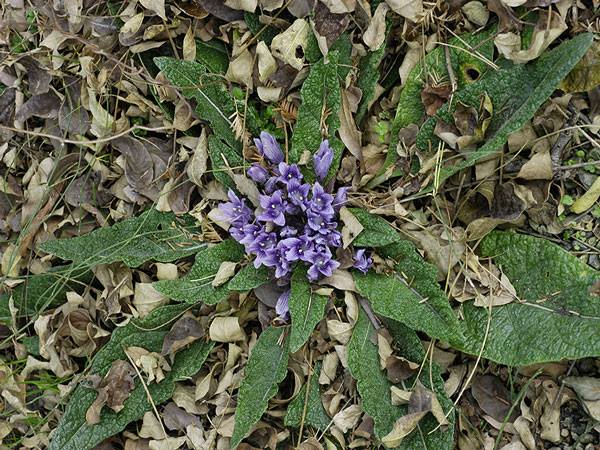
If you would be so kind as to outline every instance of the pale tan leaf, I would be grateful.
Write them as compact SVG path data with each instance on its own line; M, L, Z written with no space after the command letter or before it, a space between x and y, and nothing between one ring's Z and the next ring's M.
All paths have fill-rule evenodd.
M340 210L340 218L344 225L342 229L342 234L343 248L347 248L358 235L362 232L364 228L355 216L351 213L349 209L344 206Z
M571 207L571 211L577 214L581 214L591 208L597 202L600 197L600 178L598 176L592 185L585 194L576 200Z
M206 173L208 160L208 149L206 129L203 128L193 154L186 167L186 172L190 180L195 184L202 187L202 182L201 177Z
M237 317L216 317L211 324L209 329L210 339L215 342L230 342L243 341L246 336L240 325Z
M386 23L385 19L386 15L389 10L389 7L387 3L380 3L377 8L366 31L363 33L363 40L370 50L374 51L381 47L385 39Z
M161 18L166 21L167 19L165 11L165 0L140 0L141 5L157 14Z
M225 5L233 9L246 11L252 13L256 10L257 4L257 0L226 0Z
M304 53L308 44L308 38L311 29L309 23L303 19L296 19L293 24L282 33L274 37L271 44L271 48L273 55L290 65L297 70L301 70L304 64ZM298 56L299 53L303 56ZM301 52L298 51L300 48Z
M196 44L194 31L193 26L189 26L183 40L183 59L189 61L195 61L196 57Z
M229 280L234 274L237 263L229 261L223 261L220 265L218 270L214 278L211 283L212 287L217 287L223 284Z
M398 14L416 23L423 15L424 10L423 7L423 0L386 0L386 2L393 11Z
M164 295L160 293L153 287L152 283L140 283L135 284L134 298L132 303L142 318L148 315L153 310L160 306L167 304L169 299Z
M399 446L403 439L415 429L419 422L428 412L417 412L419 413L407 414L396 421L391 432L389 433L381 439L384 445L389 448L393 448Z

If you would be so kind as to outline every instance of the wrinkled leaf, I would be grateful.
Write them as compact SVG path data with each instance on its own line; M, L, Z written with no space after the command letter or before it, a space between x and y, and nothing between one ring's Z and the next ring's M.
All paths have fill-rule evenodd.
M40 246L42 250L66 260L71 260L81 267L110 263L120 261L131 267L137 267L146 261L153 260L167 262L194 254L207 245L193 239L192 229L188 229L171 213L164 213L151 209L136 217L122 221L110 227L101 228L80 237L47 241Z
M600 356L600 298L592 294L593 284L600 279L600 273L590 267L555 244L545 240L515 233L495 231L487 236L481 245L482 255L492 257L512 283L520 301L492 308L490 329L483 352L484 357L502 364L516 366L567 359ZM486 328L488 321L488 310L470 304L463 305L465 342L462 350L475 355L479 354L486 335Z
M304 384L294 399L289 403L284 422L285 426L298 428L302 422L324 432L330 424L331 420L326 413L322 404L318 380L320 375L322 363L320 361L315 364L315 369L311 376L310 382ZM304 419L303 418L304 411L306 411ZM309 391L307 395L307 387Z
M306 277L306 270L303 268L297 268L292 277L290 298L289 299L289 308L291 316L291 332L289 340L290 351L293 353L300 349L309 338L316 325L323 317L324 311L328 298L325 296L312 292L311 286Z
M101 410L100 423L89 426L85 421L85 413L96 397L96 391L80 384L69 399L68 407L51 439L49 450L86 450L91 449L108 437L119 433L131 422L139 419L152 408L148 400L146 392L137 379L136 386L124 404L124 408L118 413L105 409ZM183 312L186 307L178 305L162 307L154 311L146 319L132 322L124 327L115 329L109 342L95 356L90 373L102 376L106 374L114 361L120 359L127 359L123 349L130 346L139 346L151 351L159 351L171 320ZM175 386L175 382L194 375L200 369L213 346L199 341L177 354L172 369L160 384L152 383L147 386L155 404L160 404L166 401L172 396Z
M288 350L289 341L286 336L283 336L286 331L284 327L276 328L271 326L263 331L251 352L244 373L244 377L240 386L235 414L235 426L231 440L231 447L236 448L245 436L247 436L254 424L258 422L267 408L269 399L276 394L279 383L284 379L287 372Z
M195 262L188 274L179 279L158 281L153 284L156 290L172 299L189 303L194 303L201 301L207 304L216 304L226 299L230 292L227 284L214 287L213 282L223 262L230 261L239 261L244 255L243 247L232 239L230 239L197 253Z

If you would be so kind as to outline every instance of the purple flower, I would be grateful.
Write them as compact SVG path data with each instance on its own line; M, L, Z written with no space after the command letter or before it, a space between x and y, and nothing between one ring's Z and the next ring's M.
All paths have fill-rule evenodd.
M307 235L302 235L296 238L289 238L285 239L281 242L283 246L285 257L288 261L295 261L300 260L307 261L307 256L313 249L313 243Z
M333 198L330 194L326 193L321 185L317 182L313 185L312 192L312 197L309 206L312 211L321 215L325 217L329 217L333 216L334 212L333 205Z
M266 169L262 166L260 164L254 163L247 169L247 173L250 178L254 181L258 183L264 183L268 177L268 173Z
M241 229L243 234L242 238L237 241L249 248L259 236L260 235L266 232L263 226L255 224L245 224Z
M311 210L307 210L308 227L317 232L325 228L326 224L326 218L322 215Z
M334 154L333 149L329 145L328 140L324 140L321 144L317 153L314 154L313 159L313 164L316 176L319 181L321 181L326 177L332 163Z
M282 151L280 147L275 138L270 134L264 131L260 132L260 139L254 139L255 144L261 155L267 158L271 163L276 164L280 163L284 160L284 156Z
M305 210L306 208L308 196L310 189L310 184L306 183L301 185L299 180L291 179L287 185L288 197L292 204L298 206L301 210Z
M275 308L276 314L281 318L285 320L289 319L289 300L291 291L287 290L281 294L277 301Z
M278 180L286 184L292 181L301 181L303 177L297 165L293 164L290 165L284 162L280 162L278 166L279 177Z
M271 196L265 195L260 195L259 197L260 205L264 211L256 218L259 220L265 222L272 222L280 226L285 225L286 219L284 214L287 203L282 197L282 191L277 189Z
M333 207L336 212L347 202L347 192L349 189L349 187L340 187L336 193L332 204Z
M277 258L277 252L276 248L277 242L277 238L276 233L272 232L269 233L265 232L258 235L254 242L248 246L248 250L257 256L254 261L254 266L257 268L263 265L270 267L276 266Z
M230 222L235 227L240 227L249 222L252 216L252 210L245 205L245 200L238 197L231 188L228 192L228 197L230 201L219 205L219 209L223 214L226 220Z
M372 265L372 258L367 255L365 249L360 249L355 252L354 258L354 262L353 267L362 272L362 273L366 273Z
M339 267L340 263L333 259L331 252L327 246L318 246L314 251L309 252L307 260L312 264L308 271L308 279L314 282L322 276L328 277L332 275L333 271Z

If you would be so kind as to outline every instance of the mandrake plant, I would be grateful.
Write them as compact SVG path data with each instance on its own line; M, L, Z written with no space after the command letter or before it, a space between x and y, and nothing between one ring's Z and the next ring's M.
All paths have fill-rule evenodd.
M216 179L229 189L229 201L220 204L214 217L224 228L220 243L199 242L200 231L194 220L152 210L112 226L75 238L45 242L40 249L72 263L54 272L30 278L28 290L38 293L33 303L20 286L11 294L19 315L28 316L61 302L70 286L57 280L89 280L91 266L119 261L134 268L148 261L170 262L194 256L194 264L182 278L154 282L153 287L173 301L114 331L108 343L96 353L88 372L101 378L109 375L118 361L127 361L130 346L160 353L182 314L188 309L220 304L239 294L268 289L277 293L276 317L260 331L245 367L237 395L231 448L235 448L255 429L286 376L290 354L301 354L312 345L313 331L323 319L328 305L346 301L350 305L347 320L352 329L347 348L346 368L355 380L361 409L373 419L375 438L387 448L451 450L454 442L454 405L446 395L439 368L429 361L420 339L438 340L467 354L512 366L600 355L600 300L593 288L600 274L549 241L498 230L485 236L478 249L480 257L493 259L514 286L518 301L492 308L450 302L439 282L437 270L384 218L352 205L352 193L335 181L344 147L335 132L339 125L340 84L346 69L342 62L349 49L341 44L332 48L327 59L316 60L301 91L302 100L290 147L283 150L272 136L263 132L255 142L262 162L248 165L228 119L236 106L224 83L201 63L157 57L156 65L183 94L196 102L198 112L215 132L209 139L209 154ZM461 79L457 101L477 107L484 93L502 113L493 114L483 143L459 164L443 166L436 183L501 149L510 133L522 127L588 49L592 38L584 33L550 51L526 67L500 60L498 70L484 72L477 59L468 67L480 67L483 74L474 82ZM204 335L175 354L163 381L144 382L138 375L131 393L118 410L104 406L93 424L85 415L97 399L98 391L81 382L70 396L59 426L51 436L50 449L89 450L172 397L177 382L197 374L215 345ZM316 430L323 437L331 427L331 420L322 405L318 382L321 360L312 365L310 379L288 405L284 421L286 427ZM402 380L391 380L381 368L379 344L383 336L388 336L396 356L421 367ZM418 65L404 89L393 129L422 120L423 112L410 94L419 91ZM374 186L400 174L394 164L395 153L391 151L383 171L370 183ZM417 138L417 145L432 145L434 122L426 121ZM465 56L459 51L453 60L456 73L461 73ZM438 116L450 122L453 105L444 105ZM305 151L311 154L308 165L298 165ZM459 46L474 42L476 34L455 43ZM438 64L433 56L428 56L422 64ZM409 393L405 401L399 401L398 390ZM321 122L330 130L323 141ZM230 167L245 167L245 173L235 173ZM326 117L320 117L324 110L334 111Z

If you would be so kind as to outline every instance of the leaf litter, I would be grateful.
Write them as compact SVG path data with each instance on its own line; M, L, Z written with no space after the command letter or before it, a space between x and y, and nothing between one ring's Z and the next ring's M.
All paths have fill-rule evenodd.
M553 355L541 346L534 351L516 346L510 358L502 350L503 340L524 339L531 323L505 322L510 315L540 317L541 335L559 340L592 330L600 316L593 306L600 266L598 221L599 113L597 45L592 44L554 92L547 94L497 149L482 159L471 157L495 134L493 121L512 105L472 86L508 65L523 71L586 30L596 32L592 9L575 2L448 2L274 1L180 2L147 0L96 5L81 1L10 3L3 9L0 36L6 57L0 65L0 224L2 339L0 445L9 448L75 448L60 418L77 418L86 429L84 448L230 448L245 438L238 448L369 448L381 444L413 449L417 433L436 448L592 448L598 440L598 352L586 334ZM350 203L342 215L343 248L377 242L373 260L380 281L401 267L395 286L424 308L420 321L380 302L365 310L360 283L347 265L303 292L292 308L292 319L309 304L313 311L301 329L288 329L272 313L280 293L257 274L246 274L257 290L227 288L248 263L234 251L217 252L226 237L213 212L230 186L254 201L258 196L243 169L260 158L250 139L264 129L274 134L289 152L287 156L306 168L315 144L328 137L337 153L330 179L351 187ZM449 346L451 326L437 330L426 322L434 296L446 294L452 302L446 312L477 332L461 344L465 354ZM515 273L519 246L532 245L562 268L549 268L542 283L532 287ZM256 359L265 341L284 358L253 391L243 381L266 362ZM376 373L390 418L378 416L362 371ZM504 241L496 229L511 229L560 245L569 255L528 241ZM378 333L363 332L375 367L357 366L356 340L367 320ZM355 208L383 217L392 230L373 228ZM401 328L412 320L436 340ZM427 290L412 279L426 273L436 290ZM168 289L186 275L193 274L176 294ZM83 241L69 240L96 230L105 233ZM248 408L247 398L260 394L260 408ZM460 95L465 87L477 94L466 103ZM203 248L208 259L193 262L191 256ZM459 163L462 171L451 176L444 169ZM130 219L119 233L106 227ZM119 417L114 428L106 427L105 417ZM293 424L286 419L293 403L297 409ZM169 62L168 57L186 61L184 69ZM569 281L555 275L560 269L573 275ZM405 105L413 105L408 119L401 114ZM416 256L431 264L415 264Z

